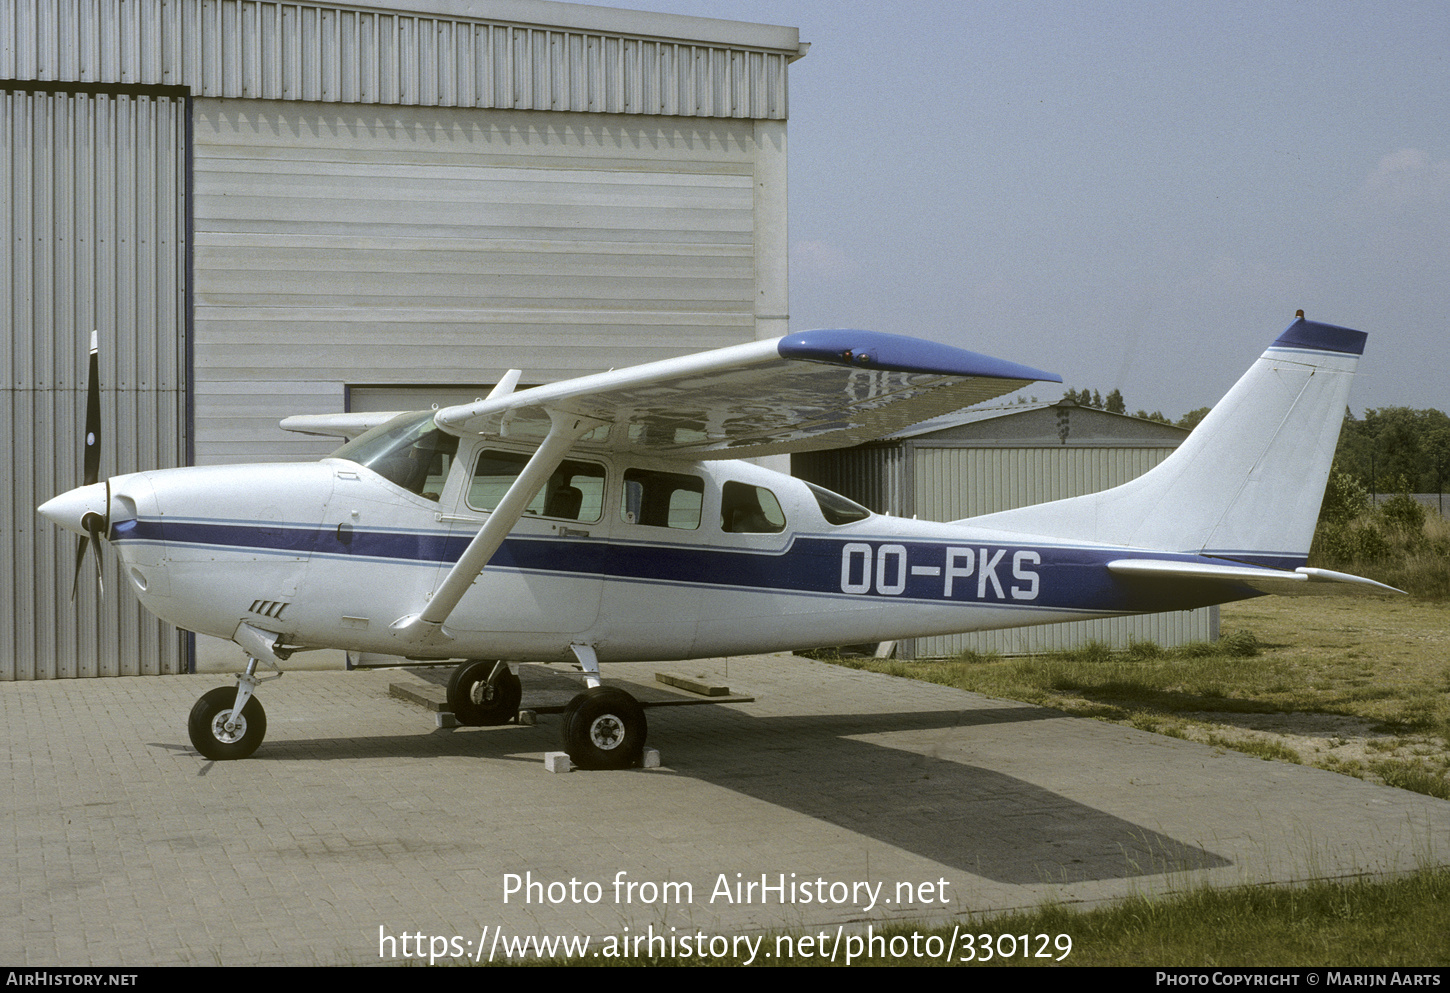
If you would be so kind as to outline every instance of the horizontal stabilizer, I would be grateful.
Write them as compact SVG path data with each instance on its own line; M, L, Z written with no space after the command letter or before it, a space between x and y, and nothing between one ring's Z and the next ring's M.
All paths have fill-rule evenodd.
M1379 595L1404 594L1401 590L1365 578L1323 569L1301 567L1292 572L1245 565L1146 559L1120 559L1108 562L1108 570L1117 575L1170 581L1175 580L1219 583L1241 587L1260 593L1291 596L1316 595Z

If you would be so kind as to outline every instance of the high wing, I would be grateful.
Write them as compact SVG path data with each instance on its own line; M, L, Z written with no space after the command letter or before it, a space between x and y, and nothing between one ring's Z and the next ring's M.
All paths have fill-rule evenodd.
M557 416L568 413L598 423L576 446L688 459L740 458L855 445L948 412L1003 395L1035 381L1062 382L1057 375L961 349L902 336L855 330L818 330L602 373L441 409L434 421L450 433L543 440Z
M433 418L440 429L462 436L481 435L539 442L538 447L477 534L420 611L399 618L389 626L397 638L416 644L450 640L444 624L470 585L493 556L533 496L572 449L593 447L684 459L738 458L853 445L967 405L991 399L1038 380L1062 381L1055 375L964 350L905 337L857 330L825 330L745 344L513 392L514 372L484 400L442 409Z

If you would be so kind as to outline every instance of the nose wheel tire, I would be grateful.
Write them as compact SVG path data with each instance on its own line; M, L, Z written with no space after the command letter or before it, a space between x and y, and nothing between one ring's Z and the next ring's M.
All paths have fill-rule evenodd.
M564 747L575 765L584 769L623 769L639 764L647 734L647 721L642 707L630 694L614 687L599 686L589 689L575 696L564 711L563 720Z
M215 761L236 760L250 756L262 742L266 731L266 718L264 709L256 697L251 697L244 706L239 718L229 730L226 725L231 718L238 691L233 687L221 687L208 692L198 699L189 716L188 729L191 742L204 757Z
M488 660L473 660L455 668L448 684L447 699L449 707L459 723L468 726L492 726L506 724L517 716L522 695L521 681L506 665Z

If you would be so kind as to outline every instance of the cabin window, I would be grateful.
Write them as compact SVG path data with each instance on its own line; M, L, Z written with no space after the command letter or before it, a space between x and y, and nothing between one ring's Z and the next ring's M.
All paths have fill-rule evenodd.
M841 495L814 484L807 482L807 486L816 500L827 523L838 526L866 519L871 516L871 511Z
M785 517L777 499L771 491L762 487L732 481L725 483L722 490L721 513L721 530L728 533L779 533L785 529Z
M345 459L367 467L405 490L435 502L439 500L460 439L435 427L432 410L401 415L357 437L333 453L331 457Z
M589 462L564 460L525 508L524 514L588 523L598 522L602 516L605 476L604 466ZM496 508L531 457L527 454L485 449L479 455L469 489L467 503L474 510L491 512Z
M624 476L621 516L626 523L669 528L693 530L699 527L702 513L704 482L699 476L639 469L628 469Z

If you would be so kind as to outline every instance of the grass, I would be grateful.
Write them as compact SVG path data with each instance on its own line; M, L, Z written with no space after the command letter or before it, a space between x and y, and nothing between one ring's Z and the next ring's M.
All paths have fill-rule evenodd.
M1450 599L1450 520L1423 508L1405 496L1394 496L1381 507L1371 508L1361 500L1352 500L1350 506L1338 514L1326 514L1319 523L1310 554L1309 565L1360 575L1382 582L1422 599Z
M1095 643L1073 652L1011 659L967 653L956 659L914 662L815 655L842 665L929 681L1049 707L1280 761L1303 763L1450 800L1450 603L1442 600L1267 598L1223 607L1223 624L1234 632L1215 643L1166 648L1145 642L1119 654ZM887 925L875 931L886 938L947 946L958 927L972 935L1027 935L1071 938L1064 965L1184 967L1410 967L1450 965L1450 868L1432 866L1402 877L1219 889L1197 888L1084 910L1061 905L937 926ZM935 957L886 954L857 964L921 965L948 964ZM744 959L649 960L619 959L611 964L741 965ZM998 958L994 965L1059 964L1054 956ZM756 960L773 965L829 965L815 956ZM778 936L766 936L764 948L773 949Z
M1012 699L1282 761L1298 762L1450 799L1450 601L1407 598L1268 598L1223 606L1222 623L1229 632L1216 644L1196 643L1169 649L1150 643L1134 644L1127 652L1115 653L1098 643L1070 651L1015 659L967 652L954 659L913 662L867 659L832 659L844 665L935 682L1000 698Z
M1201 888L1165 897L1136 897L1101 908L1081 910L1059 905L941 925L888 925L874 929L886 953L854 963L877 965L945 965L944 957L909 953L914 938L917 950L951 947L956 932L957 965L966 957L964 936L976 958L981 942L976 936L1028 936L1029 955L1022 955L1020 940L1000 946L1020 950L1010 958L995 957L994 965L1042 965L1191 967L1428 967L1450 965L1450 869L1432 868L1389 880L1320 881L1292 887L1265 886L1216 889ZM768 959L758 955L754 964L814 966L831 963L818 955L781 958L776 950L792 947L799 936L766 935L760 947L772 953ZM743 965L744 958L655 959L640 957L611 960L612 965ZM572 964L599 965L602 960L585 957Z

